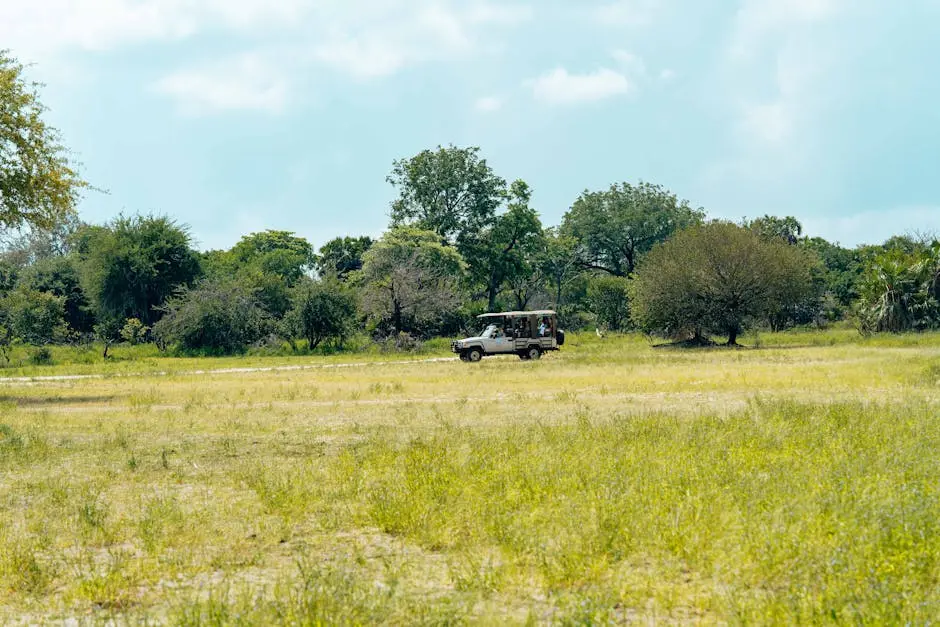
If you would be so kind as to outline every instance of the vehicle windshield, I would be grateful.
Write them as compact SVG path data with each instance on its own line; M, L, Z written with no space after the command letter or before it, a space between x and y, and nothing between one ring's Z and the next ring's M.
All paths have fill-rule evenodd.
M497 325L493 324L489 325L481 332L480 337L485 338L491 338L495 337L498 327Z

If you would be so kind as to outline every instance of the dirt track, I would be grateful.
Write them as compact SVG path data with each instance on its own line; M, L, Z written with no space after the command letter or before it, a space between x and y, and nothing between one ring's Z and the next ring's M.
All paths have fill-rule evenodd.
M382 362L356 362L332 364L318 364L260 367L231 368L202 370L180 371L162 371L131 373L71 375L56 375L25 377L0 377L0 385L37 383L97 379L133 377L186 376L268 372L347 368L376 366L422 364L440 362L458 361L457 357L451 358L433 358L418 360L386 361Z

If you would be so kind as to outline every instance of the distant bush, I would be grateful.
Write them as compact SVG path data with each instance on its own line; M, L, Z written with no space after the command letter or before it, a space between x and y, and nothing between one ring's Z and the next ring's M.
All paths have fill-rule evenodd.
M183 351L204 351L227 354L243 352L252 344L266 337L273 329L274 321L260 305L253 290L240 283L230 280L218 279L204 282L191 289L186 289L169 300L164 308L165 314L154 326L152 332L156 340L166 345L175 345Z
M67 330L65 322L64 298L48 293L20 287L10 292L3 300L3 308L6 313L9 329L13 336L28 344L39 345L59 341L65 338Z
M589 306L596 319L599 326L614 331L624 330L629 326L630 316L628 291L629 287L629 280L623 277L611 276L599 276L592 279L589 284L587 293Z
M29 360L32 365L49 365L53 363L53 356L51 351L48 347L42 346L30 353Z
M142 343L149 332L150 328L142 323L138 318L128 318L120 332L122 339L132 345L136 345Z
M282 322L281 328L288 338L306 338L310 350L316 349L323 341L336 340L341 343L351 334L356 325L357 309L356 301L352 291L337 280L323 280L319 281L307 280L300 283L294 290L291 301L291 308Z

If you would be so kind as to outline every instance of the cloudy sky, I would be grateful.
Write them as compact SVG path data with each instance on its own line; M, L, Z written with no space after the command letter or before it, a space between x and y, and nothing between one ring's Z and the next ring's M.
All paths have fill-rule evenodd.
M80 209L84 219L100 223L121 212L167 214L190 226L200 248L229 247L244 233L269 228L293 230L318 245L337 235L379 234L385 228L392 189L385 179L394 160L440 144L475 145L503 178L528 180L544 222L555 225L580 192L620 181L659 183L715 216L738 219L767 213L798 216L807 232L851 245L909 231L940 231L940 0L345 0L3 0L0 4L0 45L30 67L30 77L42 81L49 118L81 161L86 178L109 194L89 194Z

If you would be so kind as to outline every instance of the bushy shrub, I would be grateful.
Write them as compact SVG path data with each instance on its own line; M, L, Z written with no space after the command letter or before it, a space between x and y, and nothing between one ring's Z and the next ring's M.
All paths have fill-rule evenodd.
M64 318L65 299L46 292L42 292L20 287L10 292L3 300L3 308L6 313L9 328L13 336L28 344L39 345L59 341L65 338L67 330Z
M281 326L284 333L288 338L303 338L307 340L311 350L319 346L322 342L330 340L344 341L352 332L356 324L357 310L356 300L352 291L335 279L317 281L309 280L300 282L292 294L291 308L285 317Z
M137 345L144 341L146 336L151 329L142 323L138 318L128 318L120 332L122 339L132 345Z
M166 345L175 345L183 351L203 351L226 354L242 352L251 344L263 338L273 330L273 319L260 305L253 290L240 283L231 280L217 279L203 282L191 289L185 289L169 300L164 308L165 314L154 326L152 332L157 341Z

